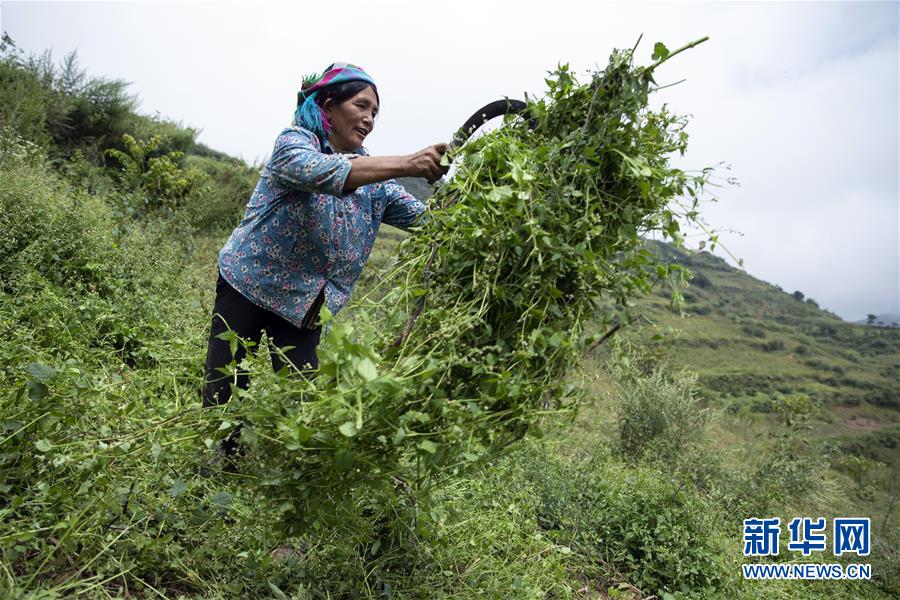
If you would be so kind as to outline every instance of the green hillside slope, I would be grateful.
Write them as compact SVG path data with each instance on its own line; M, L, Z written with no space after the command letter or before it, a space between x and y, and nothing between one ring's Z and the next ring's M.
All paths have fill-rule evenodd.
M798 292L790 293L728 265L725 261L706 252L688 254L669 245L656 244L656 248L692 271L692 283L684 295L683 315L670 310L666 291L642 304L641 313L658 326L674 328L676 333L664 342L671 345L666 355L673 365L696 371L706 398L731 412L768 412L771 399L790 394L804 394L824 408L817 430L823 437L856 438L862 436L884 438L883 431L896 431L900 422L900 331L888 328L873 328L843 321Z

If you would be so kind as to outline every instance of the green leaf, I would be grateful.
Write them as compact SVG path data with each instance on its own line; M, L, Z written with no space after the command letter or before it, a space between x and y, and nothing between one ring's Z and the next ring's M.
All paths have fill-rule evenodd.
M352 437L356 435L357 431L356 423L352 421L347 421L339 427L340 433L347 437Z
M181 495L188 490L188 486L184 481L180 479L176 479L171 486L168 491L173 498Z
M306 443L312 436L315 432L314 428L307 427L299 423L296 428L296 434L297 440L301 443Z
M320 313L320 321L322 325L329 323L333 318L333 314L330 310L327 305L323 304Z
M654 50L651 58L654 60L660 60L666 58L670 53L666 46L662 42L657 42L654 46Z
M229 330L216 335L218 339L229 342L229 347L231 355L234 356L236 353L238 345L238 338L235 332Z
M35 446L38 451L45 453L52 449L52 445L49 441L45 439L41 439L35 443Z
M41 400L49 395L49 389L44 383L36 381L29 381L25 384L28 390L28 395L31 400Z
M270 590L273 593L273 597L279 600L289 600L288 596L281 590L278 586L271 582L267 582Z
M215 494L212 498L212 503L221 508L229 508L232 504L233 500L231 495L227 492L222 492Z
M40 363L29 363L26 368L27 372L38 381L42 382L46 382L53 378L56 374L56 370L47 365Z
M416 446L420 449L430 454L435 454L438 448L437 444L430 440L423 440Z
M359 374L367 381L371 381L377 378L377 370L372 360L367 357L362 359L357 363L356 368Z

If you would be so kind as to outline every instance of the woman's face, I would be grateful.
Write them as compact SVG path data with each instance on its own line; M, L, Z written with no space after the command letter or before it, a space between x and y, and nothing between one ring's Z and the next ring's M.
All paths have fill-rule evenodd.
M372 87L367 87L341 104L336 104L332 101L326 102L323 108L331 124L332 130L329 141L336 151L349 152L361 147L366 137L373 130L375 117L378 111L378 99Z

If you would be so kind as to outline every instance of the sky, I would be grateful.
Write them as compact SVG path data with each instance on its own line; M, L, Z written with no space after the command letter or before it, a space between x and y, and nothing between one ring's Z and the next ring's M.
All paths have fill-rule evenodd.
M129 81L142 113L169 118L200 130L199 142L257 164L267 159L278 132L289 123L301 77L340 60L364 67L378 83L382 111L366 145L372 155L406 154L447 139L480 106L499 98L543 93L545 73L564 62L583 75L604 65L612 48L631 48L642 34L637 60L649 64L654 42L661 41L671 49L708 35L711 40L671 60L656 74L659 84L684 82L656 93L655 103L692 116L690 148L679 166L692 169L719 165L719 186L701 211L724 245L751 275L815 299L821 306L851 321L872 313L900 313L900 226L898 88L898 2L583 2L564 0L549 2L428 2L343 0L339 2L29 2L0 0L0 26L24 52L37 53L50 49L58 60L74 49L88 74Z

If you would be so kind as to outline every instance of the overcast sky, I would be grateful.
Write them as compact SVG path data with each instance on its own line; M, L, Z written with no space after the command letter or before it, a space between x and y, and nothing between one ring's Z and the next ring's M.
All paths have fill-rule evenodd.
M688 80L657 95L677 112L692 114L690 150L682 165L693 168L725 163L741 184L716 190L720 200L703 211L712 226L730 231L720 237L752 275L816 299L820 305L852 321L871 313L900 313L900 216L898 209L898 2L687 3L513 2L384 2L343 0L339 2L0 2L0 25L26 53L51 49L57 58L76 48L81 63L92 75L129 80L144 113L161 115L202 130L198 141L251 162L265 160L279 131L289 122L301 76L340 60L362 65L378 82L382 113L366 144L372 154L404 154L445 139L477 108L493 99L542 93L546 71L565 61L580 72L605 63L612 47L630 47L643 34L637 58L648 63L654 41L662 41L671 49L708 34L710 41L670 61L656 76L660 83Z

